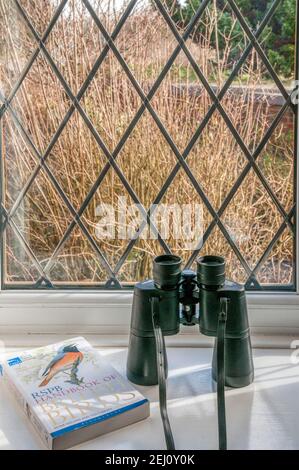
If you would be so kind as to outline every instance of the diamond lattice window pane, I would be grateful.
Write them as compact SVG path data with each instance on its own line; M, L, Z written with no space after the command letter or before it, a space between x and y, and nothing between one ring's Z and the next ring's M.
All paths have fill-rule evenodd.
M248 277L246 270L228 243L220 229L216 226L212 231L207 241L203 246L199 254L202 256L209 254L215 254L222 253L226 260L226 274L229 279L233 279L241 283L245 283ZM194 263L192 267L196 271L196 264Z
M190 153L187 161L189 166L197 180L202 186L213 207L218 210L232 189L245 167L247 160L244 154L218 110L216 110L204 128L199 138Z
M42 267L45 267L58 243L72 219L71 215L57 192L53 187L47 176L43 173L39 172L23 199L19 203L13 216L12 219L16 225Z
M2 157L6 173L5 184L3 194L3 201L7 209L10 209L16 200L37 164L38 158L35 158L33 151L30 147L28 142L11 115L7 114L3 119L3 134Z
M75 94L77 93L83 84L102 50L105 43L104 39L83 3L76 0L69 0L58 20L51 32L46 42L47 49L51 55L60 71Z
M152 259L164 253L158 241L154 239L139 239L134 245L131 250L128 256L124 262L118 274L119 279L123 285L131 285L136 282L141 281L148 278L152 278Z
M283 221L282 217L259 180L251 169L249 173L246 177L222 216L222 220L227 228L231 238L236 244L251 268L253 269L277 231Z
M243 141L252 154L255 151L277 116L286 102L286 100L275 83L265 76L263 63L256 51L253 51L249 56L226 93L222 101L223 107ZM282 122L286 121L288 113L292 113L289 107L282 120Z
M212 103L210 96L205 90L200 80L185 54L182 50L177 57L169 70L152 100L151 104L155 110L177 146L182 153L185 150L191 138L202 121ZM204 60L204 55L199 45L194 45L190 39L187 44L192 52L197 65L203 70L205 70L205 64L201 64Z
M137 195L141 203L147 208L153 203L161 188L177 161L168 144L148 111L145 112L135 127L120 153L118 160L119 165L123 173ZM154 134L156 139L151 139Z
M149 5L145 0L137 0L135 6L127 20L125 25L115 41L117 47L145 92L149 90L163 69L166 62L177 44L165 21L161 15L153 5Z
M0 31L0 104L4 96L8 97L35 49L37 45L32 33L24 21L16 6L14 0L5 0L0 3L0 22L1 26Z
M291 285L294 281L293 277L294 271L293 256L294 242L292 234L289 230L285 230L285 231L276 243L264 262L261 265L256 276L260 284L264 286L271 285Z
M184 170L180 169L173 178L173 182L162 197L154 214L158 224L159 230L164 236L173 254L180 256L185 264L187 263L192 254L195 249L201 249L203 234L205 233L212 221L212 217L203 200L195 189Z
M40 52L10 104L28 135L40 153L45 151L70 106L71 103L62 86L49 64L43 53Z
M27 253L19 237L17 236L12 228L8 226L5 232L6 254L5 260L6 272L6 282L10 284L25 284L33 287L40 277L40 274L33 259Z
M73 231L62 248L57 254L56 258L48 271L52 281L59 284L71 284L71 285L80 283L85 284L96 283L94 284L103 283L106 279L107 275L100 261L94 252L87 240L78 226Z
M93 0L0 0L0 112L2 175L3 261L3 287L45 288L74 286L125 287L152 275L151 257L169 251L182 257L184 266L194 268L196 256L209 253L226 256L227 275L253 289L295 289L295 174L297 149L296 108L290 100L294 77L295 35L297 17L295 0L280 0L273 2L170 0L103 1Z
M140 107L142 103L141 99L112 51L110 51L98 70L82 100L82 107L111 153L114 150ZM115 90L118 90L116 95Z
M104 167L107 160L98 145L97 142L80 115L78 111L75 111L67 123L51 151L47 161L48 167L52 172L57 181L76 210L78 210L83 202L99 173Z
M54 15L58 8L62 8L65 2L58 0L45 1L43 0L18 0L20 5L34 27L37 33L42 37L45 33ZM14 0L7 0L13 3L14 3Z
M129 242L139 227L143 219L140 211L114 170L110 169L107 174L103 175L98 189L95 193L91 201L88 205L82 216L83 221L93 237L98 247L102 252L114 270L125 250Z
M285 210L289 212L293 206L294 202L294 149L294 135L295 131L294 127L295 121L292 111L288 110L287 114L270 138L257 160L257 164L280 203Z

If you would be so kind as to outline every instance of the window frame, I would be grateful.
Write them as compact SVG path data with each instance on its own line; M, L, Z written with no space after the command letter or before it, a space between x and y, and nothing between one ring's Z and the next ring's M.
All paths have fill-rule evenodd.
M1 291L0 296L0 329L2 337L16 338L22 336L22 340L36 335L90 335L106 339L109 343L126 345L128 337L133 291L84 291L76 290L55 292L47 291L32 292L16 291ZM285 293L276 292L271 294L264 292L262 293L248 293L247 298L250 324L252 334L255 338L254 344L264 347L290 347L291 341L299 338L299 295L293 292ZM181 334L170 339L172 345L192 344L192 346L211 345L211 339L199 335L198 327L181 327Z
M0 330L4 335L27 334L69 334L120 335L127 339L133 294L133 289L113 290L99 290L79 288L50 290L38 290L2 289L0 284ZM296 284L296 291L248 291L247 296L250 322L253 332L266 340L260 339L260 344L279 344L279 341L272 340L278 336L284 336L287 340L282 344L290 344L291 338L299 338L299 237L298 230L299 210L299 167L298 163L299 155L299 116L297 103L295 118L295 175L294 188L296 199L296 216L295 231L296 259L294 276ZM299 23L297 10L296 39L296 54L295 77L298 82L299 76L299 60L298 55L299 43ZM191 336L198 333L198 328L187 329L183 328L182 336L188 337L190 331ZM3 163L1 160L0 171L0 196L2 199ZM3 261L1 258L0 269L0 276L2 280ZM271 338L273 343L267 343L267 338ZM4 243L1 230L1 244ZM196 340L196 345L202 344ZM0 131L0 145L2 136Z

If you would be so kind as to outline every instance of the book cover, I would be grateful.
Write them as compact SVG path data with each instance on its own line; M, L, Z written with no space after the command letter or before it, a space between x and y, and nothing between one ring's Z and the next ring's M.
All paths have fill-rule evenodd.
M24 352L5 358L2 362L4 377L8 385L25 412L28 418L48 449L64 449L100 435L144 419L149 416L149 402L120 374L81 336L70 340Z

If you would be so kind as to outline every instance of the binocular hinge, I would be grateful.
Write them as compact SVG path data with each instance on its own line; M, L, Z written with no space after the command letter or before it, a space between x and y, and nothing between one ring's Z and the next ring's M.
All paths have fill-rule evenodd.
M175 450L175 446L167 411L167 389L166 385L167 369L167 359L164 339L159 320L159 297L150 297L151 306L152 320L155 338L156 350L156 357L159 392L160 413L162 420L167 450Z

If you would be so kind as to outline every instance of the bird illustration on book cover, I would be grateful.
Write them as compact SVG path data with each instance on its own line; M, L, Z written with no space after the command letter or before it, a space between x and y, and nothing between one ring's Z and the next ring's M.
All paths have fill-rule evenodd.
M65 381L72 384L79 385L83 382L83 378L79 379L77 375L78 371L78 367L84 357L83 353L79 350L75 344L70 345L62 346L58 350L54 358L50 362L41 376L45 377L38 387L43 387L49 384L53 377L60 373L65 373L69 375L70 379Z

